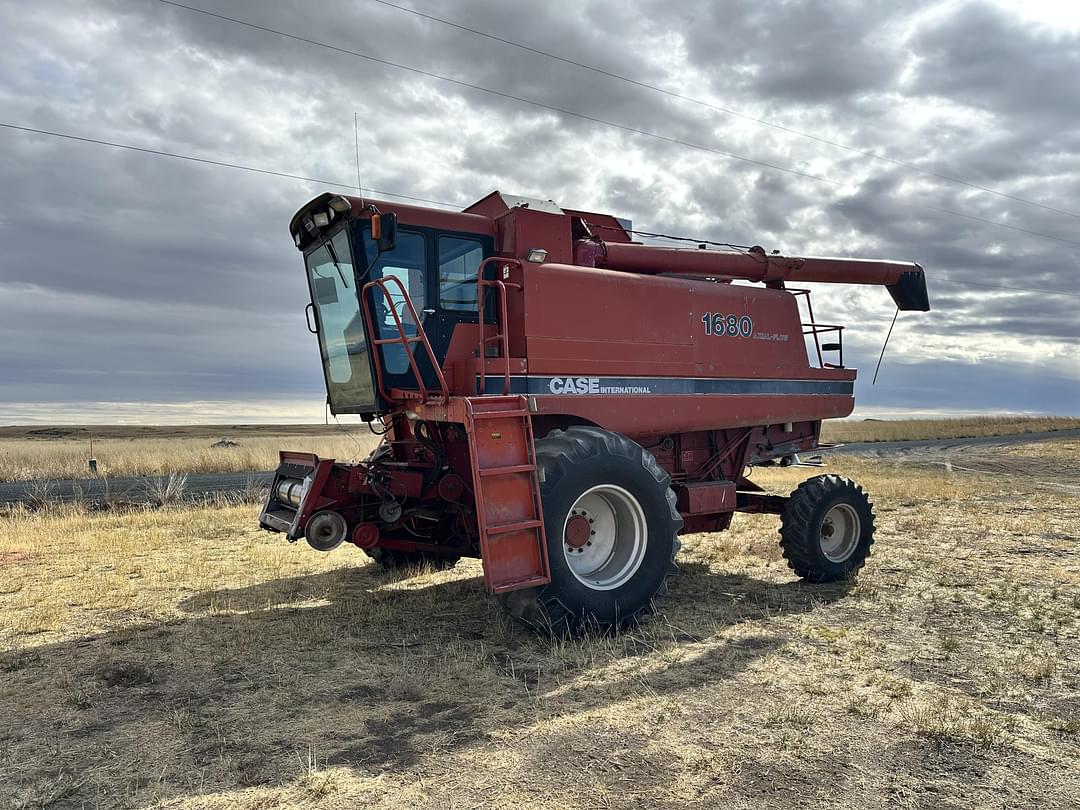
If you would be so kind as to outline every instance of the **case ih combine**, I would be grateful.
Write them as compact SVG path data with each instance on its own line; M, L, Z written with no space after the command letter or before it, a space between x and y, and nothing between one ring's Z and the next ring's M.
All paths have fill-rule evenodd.
M359 414L387 433L379 448L365 461L347 463L284 451L260 525L326 552L349 541L389 568L424 563L448 566L465 556L482 559L485 585L519 620L560 632L625 626L650 607L675 569L678 534L724 530L736 511L779 514L781 549L796 575L817 583L854 575L869 554L875 525L871 502L855 482L829 474L809 479L788 497L765 493L744 474L748 467L817 448L822 420L851 414L856 371L843 366L841 327L814 323L808 292L790 284L820 282L885 285L901 310L929 310L923 269L912 262L788 257L756 247L744 252L659 247L635 243L628 225L614 217L493 193L459 213L324 194L304 206L290 223L294 241L304 255L330 407L335 414Z

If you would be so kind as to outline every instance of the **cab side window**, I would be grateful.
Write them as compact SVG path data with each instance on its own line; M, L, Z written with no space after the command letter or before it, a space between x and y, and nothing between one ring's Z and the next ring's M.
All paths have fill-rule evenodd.
M439 290L441 308L446 310L475 311L477 303L477 271L483 259L483 245L477 240L457 237L439 236L438 243Z

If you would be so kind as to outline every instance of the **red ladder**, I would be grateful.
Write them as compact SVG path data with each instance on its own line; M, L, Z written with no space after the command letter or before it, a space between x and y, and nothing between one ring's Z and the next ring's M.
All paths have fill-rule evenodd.
M485 585L488 590L495 593L548 584L550 579L531 417L525 396L486 396L466 399L467 420L465 425L468 437Z

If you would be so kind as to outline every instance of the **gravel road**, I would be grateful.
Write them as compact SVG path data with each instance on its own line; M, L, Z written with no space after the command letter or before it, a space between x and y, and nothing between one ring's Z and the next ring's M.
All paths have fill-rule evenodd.
M1080 428L1054 431L1037 432L1004 436L959 438L889 442L870 442L846 444L838 448L821 452L826 453L853 453L870 456L898 456L926 453L962 453L974 448L984 449L996 447L1003 447L1056 439L1073 439L1080 438Z
M0 484L0 505L39 498L43 495L51 500L70 500L85 499L91 501L143 502L152 501L151 493L157 481L168 480L154 477L125 477L106 479L99 478L49 481L23 481ZM220 493L235 493L262 487L270 487L274 473L264 472L238 473L188 474L183 490L185 499L195 499Z

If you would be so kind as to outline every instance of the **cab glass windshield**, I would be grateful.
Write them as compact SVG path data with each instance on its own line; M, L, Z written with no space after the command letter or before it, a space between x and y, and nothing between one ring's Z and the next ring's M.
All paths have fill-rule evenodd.
M334 254L324 245L307 255L306 263L313 304L316 310L319 341L331 405L335 411L373 406L375 397L372 376L347 232L342 229L331 239ZM335 266L333 255L339 260Z

